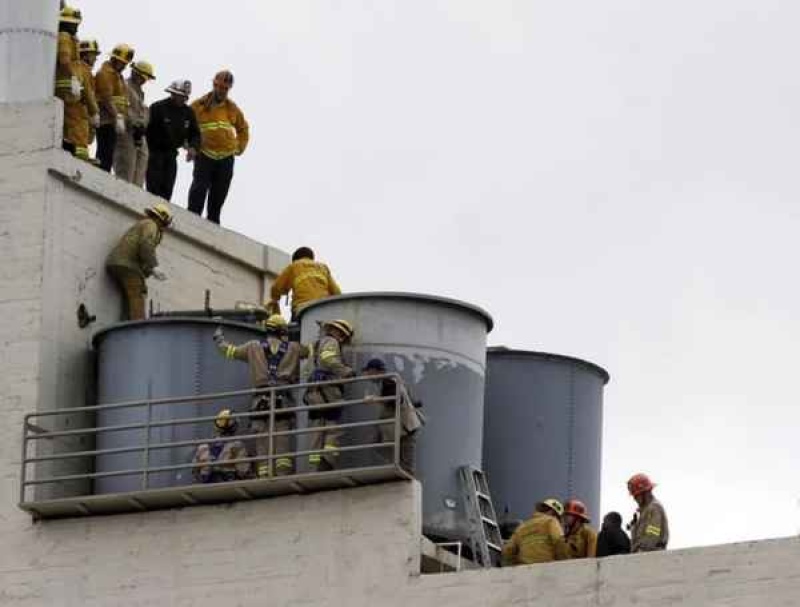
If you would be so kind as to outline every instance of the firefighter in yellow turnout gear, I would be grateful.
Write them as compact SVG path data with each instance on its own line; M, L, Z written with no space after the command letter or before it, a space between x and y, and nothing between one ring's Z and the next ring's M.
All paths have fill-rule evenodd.
M200 483L214 483L245 479L250 476L250 462L226 463L232 460L243 459L248 457L244 444L241 440L214 441L198 445L192 463L197 465L192 469L193 481ZM238 427L237 421L229 409L223 409L218 414L214 422L214 432L216 437L227 438L235 435Z
M569 500L565 507L564 526L569 558L573 559L580 558L595 558L597 547L597 534L589 525L588 510L582 501L576 500Z
M77 31L82 19L80 11L66 6L60 12L55 83L55 95L62 100L64 108L62 147L77 157L88 161L89 155L88 151L90 119L95 120L98 112L97 105L94 95L91 73L87 74L81 67L78 49Z
M299 308L308 303L329 296L341 294L341 290L326 264L316 261L313 250L308 247L300 247L292 254L292 263L283 270L273 283L270 292L270 301L266 303L267 309L274 313L280 313L279 299L292 291L292 319L296 317Z
M503 565L535 564L568 559L568 552L562 528L559 520L563 513L563 506L557 499L547 499L537 505L533 517L520 525L505 545L503 549Z
M214 340L222 354L229 359L247 362L250 369L251 383L254 388L275 387L298 383L300 359L307 355L307 349L298 343L288 341L288 327L286 322L280 315L271 315L265 323L266 337L263 341L253 340L238 346L226 342L221 326L214 332ZM293 459L280 455L293 451L291 436L279 435L274 437L275 455L280 456L275 459L275 471L278 476L291 474L294 468ZM295 427L293 413L282 413L278 410L295 405L289 392L277 392L275 396L276 410L274 428L276 432L288 431ZM254 399L251 410L260 414L251 417L252 429L258 433L266 433L269 429L270 393L257 395ZM269 439L267 435L255 438L257 456L269 456ZM272 476L270 462L266 460L257 462L257 474L259 478Z
M667 517L663 506L653 495L652 491L655 485L646 474L636 474L628 480L628 490L638 505L638 509L631 526L631 553L664 550L667 546L669 539L669 530Z
M86 101L86 107L87 119L86 130L80 133L81 143L86 150L86 157L88 161L88 149L94 138L95 130L99 125L99 106L96 99L95 85L93 73L93 69L100 51L97 41L92 39L79 41L79 52L80 60L77 65L81 75L81 80L84 85L84 94Z
M354 329L348 321L339 319L322 323L323 335L314 346L314 369L310 382L319 382L347 378L355 375L353 369L344 363L342 355L342 346L350 341L354 333ZM325 428L339 424L341 413L341 407L330 407L309 411L310 426L321 430L312 434L310 450L325 452L309 454L309 464L312 471L332 469L336 467L342 431ZM308 405L330 404L343 400L344 393L341 385L309 386L304 397Z

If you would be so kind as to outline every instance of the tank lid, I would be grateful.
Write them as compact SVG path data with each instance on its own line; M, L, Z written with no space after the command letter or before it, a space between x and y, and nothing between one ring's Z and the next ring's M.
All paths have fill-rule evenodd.
M197 325L204 324L227 327L237 327L246 329L252 331L263 332L263 329L257 325L222 319L217 318L197 317L184 317L172 316L170 317L159 317L142 320L118 322L98 330L92 337L92 346L97 348L97 344L109 333L122 330L142 328L159 325L192 324Z
M375 292L364 292L348 293L336 296L328 297L308 303L298 310L298 319L307 311L331 302L364 299L386 299L416 301L432 303L469 311L480 317L485 323L487 327L487 333L493 329L493 320L490 314L478 306L458 300L434 295L405 292L379 291Z
M502 356L515 357L530 357L535 358L557 360L574 364L585 367L599 374L606 385L610 380L610 376L608 372L597 364L578 358L564 355L542 352L509 348L505 346L492 346L487 349L487 355L498 357Z

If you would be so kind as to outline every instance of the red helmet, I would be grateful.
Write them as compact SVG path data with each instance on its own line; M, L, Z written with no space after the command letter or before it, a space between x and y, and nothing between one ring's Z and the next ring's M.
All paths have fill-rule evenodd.
M627 485L629 493L634 497L642 493L652 490L655 486L655 485L646 474L639 473L631 477L628 481Z
M585 521L589 522L588 510L584 503L578 500L571 500L566 503L565 509L565 514L571 514Z

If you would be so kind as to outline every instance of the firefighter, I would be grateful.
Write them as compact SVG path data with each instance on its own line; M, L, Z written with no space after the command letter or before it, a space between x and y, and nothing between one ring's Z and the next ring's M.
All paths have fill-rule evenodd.
M424 418L410 397L404 385L390 377L376 379L374 394L371 389L365 399L368 402L386 398L392 399L380 401L380 420L395 419L395 406L399 395L401 435L400 440L400 465L411 474L415 474L416 433L424 424ZM386 364L380 359L374 358L369 360L362 371L363 376L379 376L387 373ZM374 442L379 443L394 442L395 424L384 424L376 427L376 436Z
M597 541L597 557L602 557L630 553L631 546L630 539L622 528L622 516L617 512L610 512L604 517L602 526Z
M81 13L77 8L65 7L60 11L55 78L55 95L63 101L63 124L62 147L77 157L88 159L88 143L89 113L87 108L94 100L90 101L85 93L85 85L79 63L77 32L82 19Z
M667 517L663 506L653 495L652 491L655 486L647 475L639 473L629 479L627 484L629 492L639 507L630 525L631 533L631 553L662 550L666 549L669 538L669 533Z
M147 217L139 221L126 231L118 243L110 253L106 261L106 269L122 293L123 305L123 320L140 320L145 318L146 278L152 276L158 280L165 280L166 276L157 267L156 249L160 243L165 229L172 224L172 214L166 204L159 203L145 210Z
M343 362L342 347L351 341L355 330L348 321L339 319L321 323L322 335L314 346L314 368L310 381L317 382L348 378L354 376L354 370ZM332 469L336 466L342 433L340 429L325 429L338 424L341 416L341 407L326 408L309 410L309 423L312 428L320 428L320 431L312 433L310 451L324 451L324 455L320 452L309 454L309 464L312 471ZM343 400L344 395L342 385L311 386L307 389L304 398L307 405L318 405L334 403Z
M197 465L192 469L194 481L201 483L217 483L245 479L250 476L250 462L242 462L227 464L230 460L244 459L248 457L244 444L241 440L212 440L211 442L198 445L192 462ZM232 415L230 409L223 409L217 415L214 422L214 436L225 439L235 436L238 426L237 420Z
M295 342L288 342L288 325L281 315L271 315L265 323L266 339L261 341L253 340L238 346L226 342L222 328L218 327L213 336L219 350L229 359L247 362L249 366L252 386L256 388L277 387L297 383L299 375L300 359L307 355L307 349ZM251 417L252 429L258 433L268 433L269 427L270 393L255 395L250 411L260 413ZM290 431L295 426L293 413L278 413L277 410L294 406L294 400L288 391L275 392L276 412L274 426L276 432ZM293 458L285 456L275 458L275 469L277 477L292 474L294 467ZM275 456L292 452L291 436L274 436ZM269 435L256 437L256 452L258 456L269 456ZM260 479L270 476L271 466L269 460L257 462L257 474Z
M133 48L125 44L119 44L113 48L108 61L104 62L95 77L95 89L97 100L100 110L100 125L97 130L97 157L100 167L105 171L110 172L114 159L114 154L118 136L124 135L126 131L126 120L128 113L128 100L125 82L121 74L124 69L133 59L135 52Z
M574 499L566 502L564 513L564 523L565 537L570 559L585 558L592 558L596 557L597 539L597 533L590 527L589 522L588 510L583 502Z
M284 295L292 291L292 320L295 320L297 312L301 306L311 302L328 296L341 294L340 288L334 279L327 265L314 260L314 253L312 249L304 246L297 249L292 256L292 263L283 270L273 283L270 292L270 301L264 305L273 313L280 313L279 299Z
M193 161L200 146L201 136L194 112L187 104L192 88L190 80L177 80L164 90L171 96L153 104L150 108L149 120L146 133L149 155L146 178L148 191L169 201L172 195L177 173L177 158L179 148L187 147L186 158L187 162Z
M537 504L532 518L522 523L503 547L503 565L512 565L529 564L550 562L556 560L564 560L568 558L568 551L560 521L564 511L562 504L557 500L551 498Z
M83 93L86 100L86 112L88 119L88 123L83 142L86 154L85 158L88 160L88 147L93 142L96 130L99 125L99 107L96 99L95 84L93 73L93 69L100 51L97 41L93 39L79 41L79 52L80 60L77 64L81 74L81 81L84 87Z
M148 111L142 86L155 78L153 66L145 61L137 61L131 64L130 75L126 82L126 91L128 111L125 123L125 132L117 138L114 155L114 171L117 176L139 187L143 187L145 179L148 161L148 146L145 135L148 122Z
M229 90L233 87L234 78L230 71L224 70L216 74L213 83L213 90L204 96L196 100L192 104L202 136L201 152L194 159L193 181L189 193L188 209L192 212L201 216L207 202L207 219L219 225L221 209L225 201L233 175L234 165L234 157L243 154L249 142L249 126L242 112L228 96Z

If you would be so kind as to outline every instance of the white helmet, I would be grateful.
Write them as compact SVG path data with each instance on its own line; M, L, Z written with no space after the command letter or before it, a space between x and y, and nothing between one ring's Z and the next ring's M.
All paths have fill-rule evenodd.
M187 80L174 80L165 90L166 92L174 94L181 95L187 98L191 95L191 90L192 88L191 81Z

